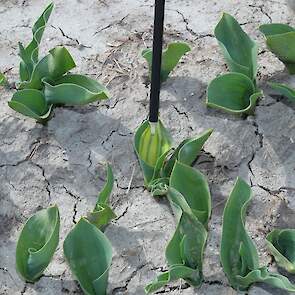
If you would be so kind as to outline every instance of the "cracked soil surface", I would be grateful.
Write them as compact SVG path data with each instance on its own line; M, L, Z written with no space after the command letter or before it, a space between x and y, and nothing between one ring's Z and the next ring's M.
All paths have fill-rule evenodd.
M132 145L134 130L146 117L148 108L149 86L146 81L147 68L139 52L152 43L153 0L55 0L56 5L41 46L43 54L56 45L65 44L77 61L77 70L106 83L112 95L111 99L102 103L81 107L55 108L54 116L47 126L42 126L12 111L7 104L14 90L1 90L0 109L0 294L48 295L65 294L83 294L72 276L62 254L62 241L79 217L92 208L105 179L105 162L109 161L113 166L116 182L111 201L118 218L107 227L106 234L112 242L114 252L109 285L109 294L144 295L143 287L167 267L164 255L165 246L173 234L175 225L168 204L164 199L156 200L144 189L142 176ZM172 294L237 294L229 286L219 262L219 251L221 232L221 217L226 199L237 176L245 178L253 186L253 199L248 211L247 227L258 248L262 264L274 269L275 265L266 249L265 236L274 227L295 227L295 106L282 97L274 96L266 81L283 81L295 85L295 81L287 75L282 64L265 48L263 37L258 30L260 23L283 22L295 25L294 14L282 0L224 0L218 1L198 0L167 0L167 11L165 29L165 42L186 41L192 46L191 51L162 87L161 119L177 141L214 127L214 133L208 141L196 165L208 178L213 201L213 209L204 264L205 282L199 290L191 288L183 282L172 284L159 293ZM238 118L205 108L206 86L211 79L226 70L225 63L212 32L224 10L238 19L242 26L259 44L259 83L264 93L253 117ZM23 283L16 274L14 258L17 237L27 217L50 204L58 204L61 216L61 232L58 250L43 277L35 285ZM48 2L47 0L0 0L0 70L6 74L11 83L18 80L18 41L28 43L31 38L31 26ZM288 293L262 285L255 285L249 291L249 295L284 294Z

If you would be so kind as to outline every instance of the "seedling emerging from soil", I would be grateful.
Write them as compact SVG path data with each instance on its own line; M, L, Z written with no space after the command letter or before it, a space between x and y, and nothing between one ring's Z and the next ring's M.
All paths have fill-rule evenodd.
M43 273L43 272L47 267L50 262L57 247L59 238L59 234L60 220L58 208L54 206L38 212L28 220L22 230L17 244L16 255L16 268L21 277L26 281L33 283L37 281Z
M295 74L295 29L291 26L284 24L275 23L271 24L267 24L260 26L260 30L264 35L266 39L266 43L270 51L276 55L285 65L287 69L291 75Z
M266 238L267 245L271 253L274 257L278 265L286 270L291 273L295 274L295 229L277 229L268 234Z
M272 273L268 271L266 267L259 267L258 253L254 244L246 231L245 226L246 211L251 198L251 189L249 185L241 179L238 178L226 204L224 211L223 218L221 250L220 256L224 272L225 272L232 287L240 291L247 290L253 283L260 282L268 284L291 292L295 292L295 286L284 276L277 273Z
M180 42L175 42L177 43L170 43L167 48L167 49L163 51L162 57L161 78L161 82L165 82L168 78L169 75L177 65L182 57L188 52L191 50L188 44ZM152 69L152 49L146 49L142 51L142 55L146 60L148 64L149 70L149 76L151 75Z
M20 78L20 82L18 86L18 90L13 96L10 102L8 103L11 108L24 115L32 118L42 123L46 122L50 117L51 112L54 105L82 105L108 98L108 93L105 87L96 81L83 75L79 75L67 74L76 66L72 57L65 47L57 47L49 51L49 54L39 60L39 46L47 23L53 9L53 4L50 4L44 11L34 25L32 30L33 34L33 39L28 46L24 47L21 43L19 45L21 61L19 70Z
M108 282L108 277L112 259L112 247L110 242L104 234L103 230L108 223L116 216L112 210L108 205L108 200L113 188L114 180L112 170L110 166L108 166L108 172L106 184L99 195L98 200L93 211L89 213L87 217L82 217L79 221L67 236L64 242L64 254L72 272L79 282L79 283L85 295L106 295L106 291Z
M256 103L262 92L258 90L256 85L257 63L257 45L242 29L239 24L231 15L224 13L220 21L217 25L214 32L217 39L222 50L224 57L231 72L217 77L209 84L207 94L207 105L210 107L219 109L234 114L253 114Z

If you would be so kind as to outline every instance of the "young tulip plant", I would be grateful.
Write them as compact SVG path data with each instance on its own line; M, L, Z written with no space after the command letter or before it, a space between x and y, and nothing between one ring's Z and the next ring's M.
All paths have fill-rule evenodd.
M208 107L216 108L232 114L253 114L258 98L262 96L262 91L257 88L256 76L257 74L257 45L243 30L237 21L231 15L224 13L216 27L214 33L218 41L230 72L219 76L210 83L207 90L207 100L206 102Z
M117 216L108 205L108 200L113 188L114 179L111 167L109 165L106 184L100 193L94 209L86 217L82 217L65 239L63 246L64 254L67 261L72 272L79 282L79 283L85 295L106 295L109 271L112 259L112 249L111 244L103 232L106 225ZM21 232L20 236L17 243L16 256L16 268L22 279L28 282L34 283L40 278L52 259L59 242L59 233L60 221L59 212L57 206L53 206L38 212L28 220Z
M264 35L266 39L266 43L271 52L275 54L285 65L290 75L295 75L295 56L294 52L295 48L295 29L292 27L286 24L272 23L274 24L267 24L260 26L260 30ZM285 96L292 101L295 102L295 89L285 84L277 83L269 83L270 86L281 94Z
M245 226L246 211L252 196L251 188L243 179L238 178L230 195L225 207L223 217L221 249L220 257L224 272L225 272L232 287L239 291L245 291L254 283L260 282L268 284L275 287L283 289L289 292L295 292L295 286L284 276L277 273L269 272L266 267L260 267L257 250L253 242L246 231ZM294 230L273 231L268 235L267 240L272 253L280 265L284 266L288 271L292 270L291 266L294 261L294 251L295 247Z
M76 66L72 57L66 48L61 46L51 49L48 55L39 60L39 47L46 25L54 7L52 2L44 11L32 28L33 38L31 42L25 47L19 42L19 53L21 60L19 68L20 82L17 86L17 91L9 102L9 106L16 111L24 115L32 118L41 123L45 123L50 117L54 105L82 105L108 98L109 96L107 89L102 85L96 81L83 75L67 73Z

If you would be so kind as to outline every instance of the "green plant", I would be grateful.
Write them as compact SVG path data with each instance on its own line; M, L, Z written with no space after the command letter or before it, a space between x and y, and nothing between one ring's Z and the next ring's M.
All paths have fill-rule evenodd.
M0 72L0 86L4 86L5 85L7 81L6 78L4 74Z
M259 29L264 35L266 39L266 43L270 51L276 55L285 65L290 74L295 74L295 55L294 51L295 47L295 29L289 25L276 23L261 25Z
M274 257L278 265L294 275L295 273L295 229L277 229L272 231L267 235L266 239L267 245L271 253Z
M16 254L16 267L17 271L24 280L32 283L38 280L50 262L57 247L59 238L59 233L60 221L59 212L57 206L53 206L38 212L27 221L22 230L17 243Z
M162 82L166 81L169 75L177 65L182 57L188 52L191 50L187 43L179 42L177 42L168 44L167 49L163 51L162 57L161 78L161 82ZM146 60L148 64L149 70L149 75L151 75L152 67L152 49L146 49L142 51L142 55Z
M82 75L72 74L67 73L76 66L72 57L66 48L60 46L50 50L48 55L39 60L39 47L46 25L54 7L52 2L44 11L32 28L33 38L29 45L25 47L19 42L19 48L21 60L19 68L20 82L18 85L18 90L9 102L9 106L16 111L24 115L32 118L41 123L45 123L49 119L54 105L84 105L99 100L108 98L108 93L106 88L95 80Z
M231 15L224 13L216 27L214 33L222 50L224 57L231 72L217 77L209 84L207 92L207 106L214 108L220 109L229 113L236 114L253 114L257 100L262 95L261 91L257 89L256 74L257 76L257 45L242 29L239 24Z
M156 124L145 121L136 131L134 144L136 152L138 156L145 180L145 184L154 196L162 196L166 195L176 216L177 222L176 230L166 249L166 258L169 266L169 270L162 274L145 288L146 293L152 293L172 281L182 278L194 286L200 286L203 279L202 268L203 254L207 238L207 224L210 217L211 209L211 198L207 182L204 176L197 170L191 167L196 159L204 144L213 131L210 129L198 136L184 140L178 147L173 148L172 138L167 130L159 120Z
M268 271L266 267L259 267L258 253L254 244L246 231L245 226L246 211L251 198L251 189L249 185L241 179L238 178L231 193L224 209L222 230L221 253L220 251L221 262L224 270L232 287L238 290L247 290L253 283L262 282L291 292L295 292L295 288L286 277L277 273L272 273Z

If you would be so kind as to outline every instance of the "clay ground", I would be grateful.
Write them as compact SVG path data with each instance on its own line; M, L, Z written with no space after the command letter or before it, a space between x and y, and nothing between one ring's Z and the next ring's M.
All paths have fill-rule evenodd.
M107 84L112 96L107 102L81 107L56 108L54 118L44 127L12 111L6 104L15 90L1 90L0 111L0 294L36 294L49 295L82 293L64 261L62 246L64 238L79 218L92 208L105 178L105 161L113 165L116 181L111 201L118 217L105 231L112 243L114 252L109 285L109 294L144 295L143 287L167 267L164 255L164 249L175 228L174 220L166 201L153 199L143 186L143 180L132 145L133 135L136 128L147 116L149 92L145 77L147 73L146 65L140 54L141 50L151 45L152 34L153 0L55 0L56 6L42 44L42 54L56 45L65 44L77 61L77 72L82 72ZM247 227L258 248L262 264L274 269L274 264L265 247L265 235L274 227L295 227L295 193L295 106L282 97L275 96L266 84L269 80L291 82L279 61L265 49L264 39L257 29L260 23L285 22L295 25L294 16L283 0L270 1L238 0L168 0L165 30L165 41L187 41L193 48L165 84L162 91L161 118L178 143L184 138L198 134L208 128L215 129L196 165L208 178L213 200L213 209L204 267L205 282L199 290L178 282L167 287L160 293L175 294L237 294L229 286L219 262L219 251L221 232L221 217L225 201L237 176L242 176L252 185L254 196L248 211ZM225 63L212 32L223 10L236 17L243 27L259 44L259 82L265 94L256 109L255 115L242 120L205 107L206 84L218 74L226 71ZM29 216L51 204L58 204L61 216L61 232L58 250L43 277L35 285L23 283L16 274L14 263L16 241L23 224ZM6 74L11 83L18 80L18 41L28 43L31 38L31 26L48 2L47 0L0 0L0 70ZM256 285L250 289L249 294L288 294L264 285Z

